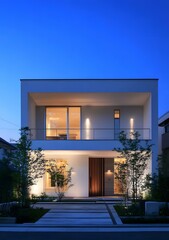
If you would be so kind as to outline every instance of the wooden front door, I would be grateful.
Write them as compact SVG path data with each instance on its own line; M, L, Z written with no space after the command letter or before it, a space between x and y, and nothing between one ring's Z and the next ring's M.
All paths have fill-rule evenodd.
M89 196L103 196L104 194L104 159L102 158L89 158Z

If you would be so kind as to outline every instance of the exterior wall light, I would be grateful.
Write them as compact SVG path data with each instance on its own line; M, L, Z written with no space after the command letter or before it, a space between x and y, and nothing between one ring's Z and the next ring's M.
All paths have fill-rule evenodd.
M85 121L86 133L86 139L90 139L90 128L91 126L89 117L88 119L87 117Z

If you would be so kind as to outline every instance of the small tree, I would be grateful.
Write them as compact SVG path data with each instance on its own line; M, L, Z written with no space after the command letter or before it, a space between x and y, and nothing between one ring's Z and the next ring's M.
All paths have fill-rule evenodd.
M117 179L119 184L120 192L124 194L125 198L125 202L127 201L128 195L128 191L127 186L128 188L127 179L127 165L125 160L123 161L119 161L115 163L116 167L116 170L114 174L115 174L115 178Z
M145 141L145 145L144 146L141 144L141 140L139 139L140 135L138 132L131 132L130 134L130 138L127 138L127 135L123 130L120 134L119 139L122 145L122 148L121 148L116 151L120 152L120 157L125 158L126 160L126 164L119 164L119 173L120 171L124 172L125 176L119 176L119 178L126 183L126 191L131 188L131 193L133 200L134 200L138 199L138 195L139 197L141 192L141 187L144 173L151 156L151 149L152 145L147 141Z
M37 179L42 177L44 175L45 171L45 161L44 156L42 152L42 149L38 148L37 150L33 150L31 149L32 143L31 138L30 129L26 127L27 128L22 128L20 131L21 135L19 140L16 143L16 151L14 152L13 159L13 163L16 170L16 174L15 177L17 181L17 190L18 196L21 201L22 206L26 206L26 201L29 197L29 195L30 187L36 183Z
M72 168L69 168L67 162L63 160L58 160L50 159L52 160L48 160L46 165L47 171L49 174L51 178L51 182L53 182L53 186L55 187L55 191L57 195L57 199L59 202L63 198L65 193L73 184L71 184L71 178Z

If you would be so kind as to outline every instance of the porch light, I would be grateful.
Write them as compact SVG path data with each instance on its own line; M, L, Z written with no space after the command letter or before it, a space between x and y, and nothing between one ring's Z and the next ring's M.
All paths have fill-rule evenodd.
M108 169L106 173L108 174L112 174L112 172L109 168L109 171Z

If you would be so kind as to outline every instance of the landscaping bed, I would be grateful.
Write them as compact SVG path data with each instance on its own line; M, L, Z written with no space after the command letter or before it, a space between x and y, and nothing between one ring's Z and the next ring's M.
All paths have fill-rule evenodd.
M159 215L146 216L145 213L145 206L144 201L140 201L129 206L121 205L116 205L115 208L117 212L120 217L122 222L125 224L144 224L165 223L169 223L169 212L168 208L165 207L160 209Z
M131 216L125 217L127 216L121 216L121 221L125 224L153 224L158 223L160 224L165 223L169 223L169 216Z
M13 219L13 223L33 223L37 221L40 218L46 213L50 210L49 209L37 208L32 208L30 207L24 208L16 206L11 208L10 212L0 212L0 222L3 223L8 223L8 219L9 219L9 223L11 223L11 220L12 218L16 220L14 221Z
M50 210L49 209L37 208L21 208L16 211L14 216L16 217L16 223L33 223L35 222L40 218L46 213Z

